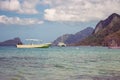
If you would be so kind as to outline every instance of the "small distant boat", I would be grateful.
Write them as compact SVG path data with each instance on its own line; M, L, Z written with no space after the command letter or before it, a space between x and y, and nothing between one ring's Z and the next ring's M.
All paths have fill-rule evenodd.
M58 45L60 47L66 47L66 44L62 42L59 42Z
M110 47L109 45L108 48L113 49L120 49L120 45L119 47L115 40L112 40Z
M34 43L30 44L17 44L16 47L19 48L46 48L50 47L51 43L38 44L32 44ZM25 40L35 41L39 41L36 39L27 39Z
M114 46L113 47L109 47L107 48L114 49L120 49L120 47Z
M61 40L57 45L57 46L62 47L66 47L67 46L64 42L64 37L62 35Z

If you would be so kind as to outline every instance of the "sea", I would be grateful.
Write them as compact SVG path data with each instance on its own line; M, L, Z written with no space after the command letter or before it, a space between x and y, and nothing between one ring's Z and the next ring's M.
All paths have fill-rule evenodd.
M40 48L22 49L14 47L0 47L0 80L120 80L120 49L110 49L106 47L98 47L84 46L81 46L77 47L56 47L44 48Z

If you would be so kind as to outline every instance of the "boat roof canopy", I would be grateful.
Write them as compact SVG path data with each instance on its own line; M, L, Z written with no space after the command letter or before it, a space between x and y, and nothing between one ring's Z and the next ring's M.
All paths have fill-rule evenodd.
M26 39L26 41L42 41L44 40L34 39Z

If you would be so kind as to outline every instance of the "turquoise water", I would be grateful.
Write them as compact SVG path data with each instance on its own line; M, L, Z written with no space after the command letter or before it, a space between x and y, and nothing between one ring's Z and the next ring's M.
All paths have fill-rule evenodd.
M0 47L0 80L120 80L120 49L109 49L105 47L61 47L54 47L43 49L38 48L30 49L18 49L14 47Z

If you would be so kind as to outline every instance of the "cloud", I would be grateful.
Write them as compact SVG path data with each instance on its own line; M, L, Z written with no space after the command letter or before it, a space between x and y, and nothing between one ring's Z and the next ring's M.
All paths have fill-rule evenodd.
M10 11L14 11L21 14L37 14L38 12L36 9L36 7L38 3L39 0L33 0L35 1L29 0L1 0L0 3L0 9L3 10Z
M5 1L0 1L0 9L6 10L15 11L19 9L20 8L20 4L18 0L9 0L11 1L7 0L3 0Z
M34 14L40 13L36 10L36 7L39 2L39 0L33 0L35 1L31 0L25 0L21 3L21 7L19 11L17 12L21 13Z
M120 1L120 0L0 0L0 10L12 11L20 14L37 14L40 12L35 8L39 5L44 7L43 8L44 10L45 6L47 6L45 10L44 11L44 18L45 20L54 21L75 21L82 22L98 20L106 18L108 16L113 13L117 13L120 14L120 8L119 10L120 4L119 5ZM49 8L47 8L48 6L49 4Z
M43 24L45 22L38 19L26 18L12 17L8 17L4 15L1 15L0 18L0 23L5 24L15 24L22 25L26 25L39 24Z
M91 21L103 19L110 15L110 14L115 13L119 13L120 15L120 0L44 0L43 3L43 4L47 5L46 4L50 6L50 8L49 9L45 9L44 12L45 12L44 17L46 20L53 21L78 21L82 22Z

